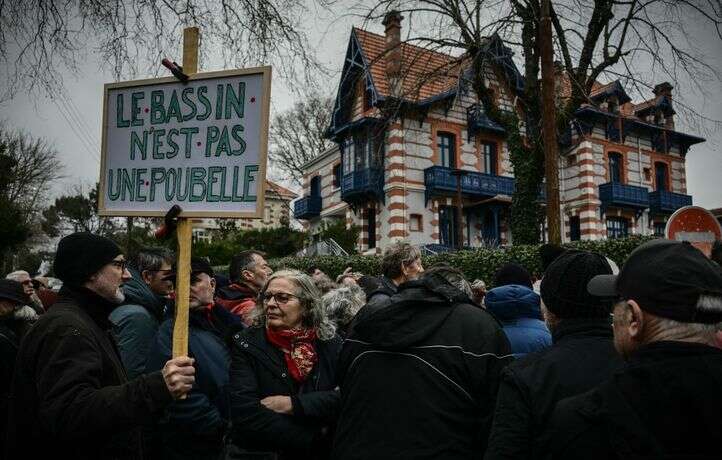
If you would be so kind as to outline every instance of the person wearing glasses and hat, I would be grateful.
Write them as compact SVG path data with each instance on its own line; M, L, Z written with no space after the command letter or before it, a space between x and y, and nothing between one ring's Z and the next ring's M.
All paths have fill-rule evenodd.
M57 303L35 323L23 340L18 353L10 400L5 458L53 458L58 456L79 459L142 459L141 425L152 420L157 412L188 392L194 381L193 361L185 356L168 361L161 371L141 376L129 382L110 331L111 325L108 316L125 298L119 286L129 278L124 257L120 249L111 239L88 233L75 233L60 239L55 256L54 271L63 282Z
M215 459L219 457L229 420L228 389L230 355L225 337L237 326L242 326L240 318L213 301L216 284L213 269L204 258L192 258L189 297L189 320L188 347L189 355L195 359L196 381L187 398L173 402L166 410L158 425L164 459ZM174 318L169 318L162 323L148 357L146 370L151 372L160 369L172 355ZM165 277L170 280L176 280L174 271Z
M282 270L271 275L259 295L259 300L251 314L252 327L234 335L231 354L230 387L232 426L231 436L235 458L308 460L328 458L331 440L331 428L335 421L339 399L335 377L337 361L342 341L335 332L335 326L322 307L320 291L310 276L297 270Z
M722 393L722 270L689 243L666 240L655 240L644 244L633 251L618 275L599 275L589 281L587 289L590 294L602 298L615 299L613 314L614 346L626 361L626 365L608 380L589 392L559 402L551 419L553 458L616 459L720 459Z

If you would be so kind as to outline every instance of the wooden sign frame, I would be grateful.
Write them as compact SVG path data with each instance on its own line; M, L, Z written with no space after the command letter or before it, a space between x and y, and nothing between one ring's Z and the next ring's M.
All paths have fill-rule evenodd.
M264 210L266 185L268 138L272 71L270 66L257 67L244 69L228 70L197 73L188 72L186 64L183 69L189 73L189 82L217 78L260 74L262 78L263 92L261 96L261 111L259 149L259 169L257 177L256 200L256 212L204 211L183 211L182 216L189 218L262 218ZM164 78L145 79L105 84L103 98L100 182L98 201L98 212L99 216L120 217L163 217L168 210L131 211L106 209L105 204L107 145L107 133L108 129L107 108L109 90L121 88L127 88L175 83L182 85L176 77L162 77Z

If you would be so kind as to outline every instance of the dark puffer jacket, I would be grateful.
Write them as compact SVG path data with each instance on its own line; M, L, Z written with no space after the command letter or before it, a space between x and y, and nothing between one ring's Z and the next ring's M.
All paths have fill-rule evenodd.
M240 319L220 306L216 304L210 311L202 310L192 310L189 315L188 349L190 357L195 359L195 383L191 391L185 399L172 402L157 425L166 459L217 459L221 450L223 437L226 432L230 419L228 386L230 355L226 339L229 331L240 325ZM148 371L160 370L172 354L174 320L168 319L160 326L157 338L148 359Z
M398 293L389 299L387 304L377 309L365 307L360 311L351 334L344 344L339 363L342 403L332 457L339 460L370 459L449 460L478 458L485 449L498 386L501 369L511 358L509 345L499 323L487 312L473 305L470 299L437 275L426 275L421 279L401 284Z
M152 419L173 400L160 372L140 376L129 383L112 337L108 315L115 306L87 290L62 287L58 301L48 313L42 316L29 332L21 344L11 394L6 459L43 458L104 459L135 459L142 458L140 425Z
M509 365L503 372L494 419L494 423L485 460L510 459L532 459L545 458L547 449L549 419L558 401L564 398L585 392L607 379L622 365L622 359L614 350L612 329L609 319L563 319L553 331L553 346L543 351L527 355Z
M542 319L539 295L529 288L521 285L506 285L489 290L484 299L484 303L487 309L502 323L504 331L510 343L513 355L518 358L532 352L539 351L551 346L552 340L551 333Z
M111 312L109 319L113 325L113 331L123 363L129 379L132 380L145 371L146 363L150 349L153 344L169 300L153 293L150 288L141 278L140 274L135 270L129 269L132 279L125 283L122 288L125 296L124 304L118 307Z
M267 341L264 328L253 327L234 335L231 356L230 384L231 388L232 439L239 452L232 458L265 459L314 460L327 458L330 448L330 434L337 414L339 398L336 381L336 366L342 340L337 336L327 341L316 340L315 344L318 360L308 378L300 385L292 379L281 351ZM293 407L293 415L275 413L259 403L263 398L275 395L291 396Z

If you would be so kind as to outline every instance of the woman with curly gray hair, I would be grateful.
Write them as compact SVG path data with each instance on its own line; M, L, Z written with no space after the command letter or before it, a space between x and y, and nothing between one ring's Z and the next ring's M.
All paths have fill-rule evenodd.
M350 325L353 319L366 302L366 296L363 290L357 285L346 285L332 290L324 295L321 300L322 306L327 316L334 322L337 332L342 337L346 337Z
M234 458L261 458L258 453L266 453L268 458L325 459L330 451L330 439L325 439L334 418L339 400L335 379L336 364L342 341L335 333L335 326L321 306L320 292L309 275L295 270L283 270L273 274L260 292L257 305L251 315L252 327L234 335L231 356L230 383L232 430L232 441L238 451Z

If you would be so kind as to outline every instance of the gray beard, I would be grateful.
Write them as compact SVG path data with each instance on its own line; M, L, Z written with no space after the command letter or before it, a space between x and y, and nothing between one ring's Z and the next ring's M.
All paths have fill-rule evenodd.
M119 289L113 299L108 299L112 302L118 305L122 304L125 300L125 295L122 290Z

